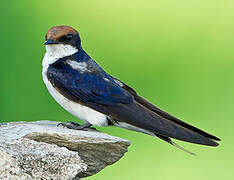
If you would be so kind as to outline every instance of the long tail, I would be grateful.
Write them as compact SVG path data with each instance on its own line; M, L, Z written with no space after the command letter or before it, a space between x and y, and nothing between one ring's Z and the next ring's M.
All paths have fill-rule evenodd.
M157 137L163 140L177 148L183 151L192 155L196 155L196 154L180 146L171 140L170 138L163 136L155 134Z
M164 140L173 145L178 147L178 145L177 145L169 139L167 139L167 137L198 144L212 146L218 146L219 144L210 138L205 135L204 133L200 133L197 131L192 131L194 130L183 126L182 124L178 124L163 117L145 107L137 102L136 102L132 104L120 104L119 106L109 107L112 113L112 117L117 120L117 121L126 123L136 127L139 128L146 130L155 134L160 138Z
M193 132L193 137L191 137L193 139L188 140L188 138L180 138L180 140L183 140L194 143L203 144L214 146L216 146L219 144L217 143L210 143L200 142L200 143L195 140L197 142L194 142L193 138L197 134L201 135L201 136L205 137L210 140L220 141L220 139L219 138L204 131L185 122L175 117L160 109L153 104L148 101L144 98L138 95L136 91L132 88L123 82L114 77L113 77L115 81L119 84L120 82L120 86L134 96L135 101L145 108L153 112L158 116L160 116L161 117L152 118L156 120L153 121L161 121L161 119L164 119L173 123L174 125L172 126L178 125L178 127L181 127L185 129ZM173 137L175 138L179 137L180 132L177 132ZM176 144L173 142L168 140L165 140L171 144ZM163 126L168 124L166 123L159 123ZM181 128L178 128L174 131L180 131ZM140 113L136 112L135 115L139 114ZM172 123L167 123L169 124L171 124ZM168 129L169 130L167 127L166 130ZM162 135L164 134L159 134Z
M185 128L202 135L208 138L213 140L220 141L220 139L219 138L204 131L185 122L175 117L160 109L143 98L137 95L135 95L135 97L136 101L145 107L149 109L159 115L170 121L174 122L174 123L179 125Z

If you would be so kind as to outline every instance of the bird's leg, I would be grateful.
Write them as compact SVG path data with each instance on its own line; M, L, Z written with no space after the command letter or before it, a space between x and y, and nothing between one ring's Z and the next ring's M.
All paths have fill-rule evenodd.
M89 129L97 130L95 128L91 127L93 125L89 123L88 122L82 125L78 124L80 123L72 122L66 122L64 123L60 123L56 126L61 126L59 125L66 127L70 129L79 130L91 130Z

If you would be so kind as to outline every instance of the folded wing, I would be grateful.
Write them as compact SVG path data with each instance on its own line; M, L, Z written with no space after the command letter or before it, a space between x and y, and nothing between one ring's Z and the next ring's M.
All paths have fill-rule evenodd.
M152 119L156 119L164 125L163 129L169 131L179 131L179 132L170 135L168 134L167 136L186 141L201 144L216 146L219 144L210 140L214 140L219 141L220 139L212 135L193 126L187 123L186 123L158 108L157 107L138 95L135 90L119 80L115 78L114 79L122 88L126 89L129 93L133 95L136 102L137 106L141 106L150 111L149 114L153 113L155 115L149 115L155 117ZM204 138L205 136L205 140L208 139L205 143ZM155 120L152 120L155 124ZM164 135L166 134L162 134L160 135Z

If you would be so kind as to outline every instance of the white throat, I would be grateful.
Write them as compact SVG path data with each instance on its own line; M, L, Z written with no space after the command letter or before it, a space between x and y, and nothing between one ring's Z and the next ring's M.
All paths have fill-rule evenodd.
M46 52L42 63L43 67L47 67L51 64L55 62L59 59L64 57L69 56L79 51L78 50L78 49L70 45L59 44L56 44L52 45L46 45Z

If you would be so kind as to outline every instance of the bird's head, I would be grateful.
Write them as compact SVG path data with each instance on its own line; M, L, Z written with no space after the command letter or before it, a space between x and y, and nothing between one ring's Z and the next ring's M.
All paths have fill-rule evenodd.
M69 26L56 26L51 28L50 28L47 33L45 38L46 40L45 45L53 45L57 44L70 45L74 47L79 48L81 44L81 39L80 41L79 33L73 28Z
M70 55L78 51L81 47L81 42L79 34L75 29L69 26L56 26L51 28L50 28L47 33L45 38L46 40L44 44L46 45L46 48L48 53L59 54Z

